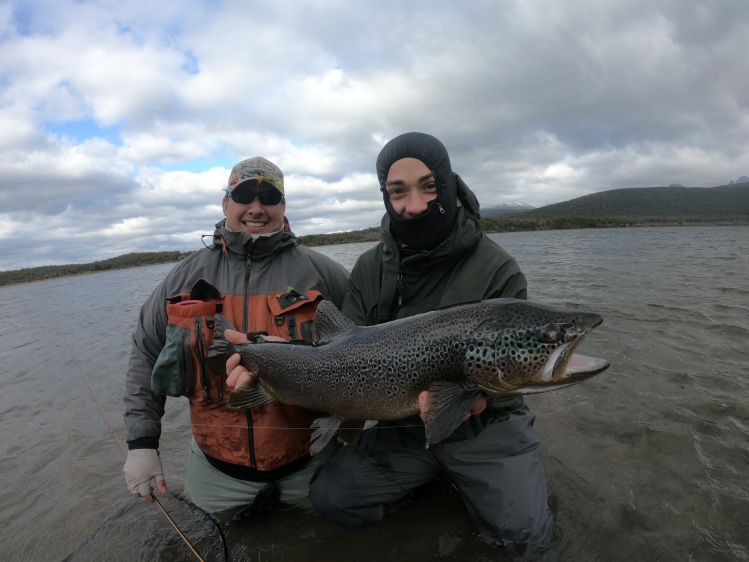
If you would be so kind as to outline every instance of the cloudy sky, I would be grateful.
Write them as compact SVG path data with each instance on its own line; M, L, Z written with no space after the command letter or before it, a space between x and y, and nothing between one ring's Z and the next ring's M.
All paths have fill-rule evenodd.
M230 167L240 159L263 154L286 172L287 215L297 235L376 226L383 211L373 165L381 145L397 134L415 129L434 134L446 144L454 166L486 206L514 200L538 206L606 189L656 185L715 186L749 173L749 3L744 0L591 0L369 1L321 0L272 2L232 1L0 0L0 270L103 259L129 252L200 248L200 239L222 217L220 202Z

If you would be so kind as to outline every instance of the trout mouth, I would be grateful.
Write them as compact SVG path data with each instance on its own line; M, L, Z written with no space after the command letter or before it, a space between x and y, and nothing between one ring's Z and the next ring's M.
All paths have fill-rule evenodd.
M581 381L600 373L609 367L609 362L604 359L576 353L576 350L582 342L586 333L561 346L552 353L544 366L536 376L536 382L543 384L553 384L566 385Z

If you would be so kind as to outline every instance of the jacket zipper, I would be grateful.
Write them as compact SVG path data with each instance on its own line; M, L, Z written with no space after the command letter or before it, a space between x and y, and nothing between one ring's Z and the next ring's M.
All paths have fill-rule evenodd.
M251 262L250 255L247 256L244 280L244 290L243 311L243 315L241 331L247 333L249 330L248 321L249 323L249 288L250 284Z
M248 437L248 445L250 465L251 468L257 468L255 449L254 448L254 433L251 408L244 411L247 419Z
M244 283L244 295L243 310L242 331L246 333L249 331L249 297L251 269L251 257L248 253L246 260L246 265ZM256 455L254 447L254 428L252 414L252 408L245 410L247 422L249 459L251 468L256 468Z
M396 286L397 304L397 308L395 312L396 314L402 305L403 280L403 276L399 268L396 279ZM395 317L395 313L393 316Z

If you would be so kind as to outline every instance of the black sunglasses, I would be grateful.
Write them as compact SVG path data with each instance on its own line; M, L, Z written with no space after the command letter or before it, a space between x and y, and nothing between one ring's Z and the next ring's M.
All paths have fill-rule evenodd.
M250 180L242 183L230 191L229 195L234 202L241 204L251 204L257 196L262 205L267 205L272 206L281 203L284 199L284 194L272 184L266 181Z

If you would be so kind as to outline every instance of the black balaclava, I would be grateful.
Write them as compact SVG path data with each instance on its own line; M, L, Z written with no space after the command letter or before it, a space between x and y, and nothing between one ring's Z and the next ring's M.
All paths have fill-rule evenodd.
M417 132L409 132L396 137L387 143L379 153L376 164L376 169L386 209L389 216L391 232L399 243L415 250L431 250L446 239L452 227L457 210L457 193L456 180L452 171L448 154L443 144L433 136ZM415 218L403 219L395 213L390 203L385 186L389 169L395 161L408 157L415 158L423 162L435 175L438 188L437 197L429 203L425 213Z

